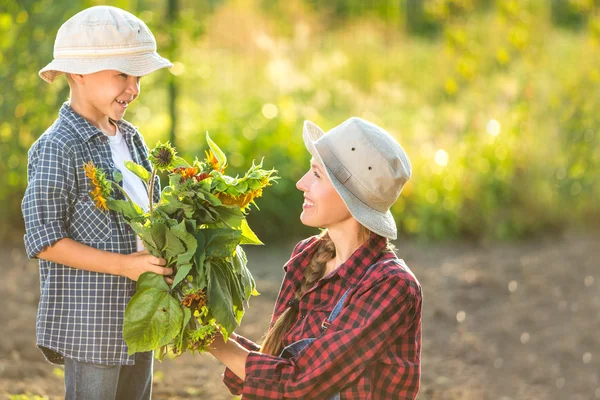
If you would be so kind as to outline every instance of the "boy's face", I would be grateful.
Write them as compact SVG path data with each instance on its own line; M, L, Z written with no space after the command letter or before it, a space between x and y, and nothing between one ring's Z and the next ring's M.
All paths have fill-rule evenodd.
M130 76L115 70L105 70L96 73L81 75L73 78L76 84L74 90L72 90L72 97L77 96L78 103L86 108L88 113L93 114L93 119L109 117L114 120L120 120L124 116L129 104L137 98L140 92L140 77Z

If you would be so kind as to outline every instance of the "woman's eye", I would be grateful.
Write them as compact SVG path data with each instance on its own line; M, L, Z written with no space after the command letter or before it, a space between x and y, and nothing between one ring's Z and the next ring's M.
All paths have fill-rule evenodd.
M124 73L120 74L119 76L123 77L128 78L128 75Z
M320 176L317 171L315 171L313 172L315 177L320 178Z

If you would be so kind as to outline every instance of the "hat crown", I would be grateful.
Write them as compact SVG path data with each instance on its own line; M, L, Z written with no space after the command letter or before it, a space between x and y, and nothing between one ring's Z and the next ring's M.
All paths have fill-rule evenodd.
M152 52L156 51L156 40L144 22L132 14L119 8L108 6L95 6L82 11L72 17L63 24L58 31L54 46L54 58L82 58L132 54Z
M352 117L331 130L315 142L315 147L319 153L325 165L341 183L365 204L381 212L388 211L400 194L404 186L411 176L411 164L405 152L398 142L387 132L382 128L372 123L357 117Z

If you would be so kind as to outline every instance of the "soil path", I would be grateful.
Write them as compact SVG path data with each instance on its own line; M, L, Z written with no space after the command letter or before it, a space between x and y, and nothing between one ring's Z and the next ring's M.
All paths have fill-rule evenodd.
M399 255L407 262L422 284L424 293L422 380L420 399L599 399L600 393L600 234L580 234L518 243L478 246L466 243L435 245L413 243L397 244ZM0 249L0 259L4 260L3 277L0 281L1 300L0 317L0 398L10 398L10 394L38 395L52 400L63 397L62 370L45 362L35 345L35 320L39 289L37 263L26 259L22 247ZM233 399L220 380L222 366L209 355L188 355L155 364L154 399L199 399L220 400ZM283 274L281 268L293 247L289 246L248 249L249 266L255 276L261 296L252 300L239 333L258 341L266 327Z

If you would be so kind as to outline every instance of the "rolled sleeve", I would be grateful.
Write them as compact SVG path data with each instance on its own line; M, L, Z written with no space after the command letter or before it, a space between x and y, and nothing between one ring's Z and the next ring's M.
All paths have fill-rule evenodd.
M45 248L68 235L66 227L67 213L71 198L76 191L75 187L74 158L66 148L50 140L41 140L30 150L28 165L28 185L22 203L22 210L26 231L24 238L25 246L28 257L34 258Z
M51 221L43 225L35 228L25 234L24 237L26 252L29 258L35 258L42 250L63 238L68 237L68 234L65 228L63 221Z

